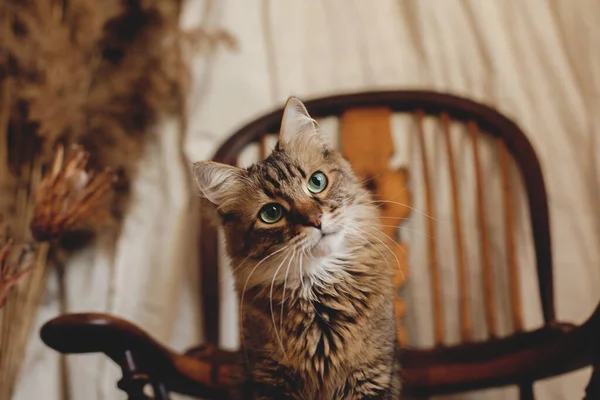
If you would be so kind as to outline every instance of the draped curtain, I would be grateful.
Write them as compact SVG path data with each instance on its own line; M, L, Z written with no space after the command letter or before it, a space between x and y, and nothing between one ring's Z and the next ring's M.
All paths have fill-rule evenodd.
M197 193L189 172L190 162L210 158L216 149L238 126L282 104L290 94L305 98L376 89L430 89L459 95L494 106L522 127L539 156L548 191L553 245L556 307L559 319L579 323L587 318L600 298L600 117L600 2L593 0L539 0L517 1L451 0L339 0L294 2L271 0L187 0L181 23L183 27L224 27L238 39L237 51L192 57L193 84L190 89L185 121L164 120L155 126L134 183L132 203L115 245L101 242L72 256L67 267L67 294L61 310L56 279L51 275L38 319L38 325L61 312L109 312L136 322L158 339L179 350L202 341L197 260ZM15 399L70 399L103 400L125 398L114 388L120 372L112 362L99 355L71 356L64 359L43 345L36 334L31 339ZM406 294L411 317L407 319L411 336L427 344L431 324L426 305L419 304L419 282L426 280L418 255L426 250L416 246L411 255L411 280ZM590 371L585 370L536 384L539 399L580 399ZM523 280L526 326L534 326L540 322L535 276ZM227 297L222 308L231 316L223 321L223 346L236 347L234 299ZM516 399L514 387L446 398L461 399ZM447 317L450 330L458 320ZM222 285L230 291L230 282L226 276ZM450 218L442 212L438 219Z

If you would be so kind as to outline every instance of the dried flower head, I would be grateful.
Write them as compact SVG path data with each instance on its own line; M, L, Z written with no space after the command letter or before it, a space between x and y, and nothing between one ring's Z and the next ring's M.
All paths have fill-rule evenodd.
M13 241L9 239L4 243L0 245L0 309L4 306L10 293L11 289L15 286L31 272L33 264L31 257L33 246L23 246L19 255L17 257L13 251Z
M65 160L63 146L58 147L52 168L43 178L38 188L31 229L34 238L39 241L45 241L57 238L79 227L85 221L93 221L105 216L105 211L102 206L112 189L115 178L114 174L108 169L98 174L86 170L89 155L81 146L73 145Z

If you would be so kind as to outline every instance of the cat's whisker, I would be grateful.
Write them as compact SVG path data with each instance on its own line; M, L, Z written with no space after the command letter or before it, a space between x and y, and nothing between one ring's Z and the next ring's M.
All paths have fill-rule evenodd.
M236 272L240 269L245 266L247 261L250 257L250 255L247 255L241 262L240 261L236 267L233 267L232 265L231 269L232 275L235 275L235 271Z
M389 268L389 263L387 257L385 257L383 253L378 249L376 245L363 235L354 229L358 229L355 227L351 229L351 233L353 233L364 240L381 255L382 258L385 262L387 267Z
M413 232L427 238L432 238L432 236L425 233L419 230L401 226L393 225L379 224L375 224L377 225L365 225L363 226L368 226L373 229L377 229L379 227L388 227L395 228L399 230L403 230L411 232ZM363 219L367 219L365 218L361 218L361 220ZM394 241L399 241L395 239L394 239Z
M378 206L378 208L382 206L387 203L389 203L398 205L403 206L422 215L435 221L440 222L439 220L432 216L408 205L403 203L389 200L373 200L373 201L365 203L363 204L369 204L382 203Z
M400 261L396 255L382 240L378 238L374 235L361 229L357 227L353 227L370 236L371 236L381 243L382 245L386 247L389 252L393 255L396 261L401 274L402 278L404 278L404 273L402 270ZM380 231L379 231L379 232L383 233Z
M391 242L397 246L407 259L408 259L408 255L405 249L394 239L379 229L375 227L366 226L369 228L373 229L378 233L382 234L383 235L391 241ZM398 262L399 270L400 270L402 277L403 279L404 277L404 273L403 273L401 264ZM394 255L396 258L397 261L398 259L395 255L395 252Z
M376 216L372 217L361 217L361 219L368 219L386 219L403 220L407 220L408 222L409 218L407 217L402 217L384 216Z
M359 185L364 187L365 184L376 179L384 173L383 171L381 172L380 172L375 175L371 176L371 177L357 183L359 184Z
M248 255L241 261L240 261L236 267L232 267L232 265L230 268L232 275L235 276L235 273L243 267L244 267L247 265L246 263L250 257L250 255ZM226 278L227 277L220 277L219 280L220 283L223 283ZM292 245L290 244L286 247L290 247Z
M280 338L283 338L283 330L284 310L285 298L287 282L288 275L292 261L294 258L296 254L296 249L294 249L291 257L289 261L287 266L285 275L284 280L283 290L281 303L280 322Z
M374 180L383 174L385 172L381 172L375 175L370 178L368 178L361 182L359 182L360 185L364 187L364 183L370 182L370 181ZM405 185L401 187L400 193L402 192L409 187L409 183L405 183ZM390 179L390 177L386 178L387 179L382 180L382 183L388 182ZM393 197L391 198L398 197L399 194Z
M372 229L377 233L379 233L383 235L399 248L402 251L406 254L406 253L403 247L399 244L397 240L391 237L378 228L381 226L387 226L385 225L374 225L376 226L368 225L363 225L364 227Z
M242 261L237 267L231 269L232 274L234 274L240 269L246 265L245 262L247 260Z
M303 263L303 257L305 253L305 249L303 248L301 248L302 252L300 255L299 266L299 276L302 289L303 294L305 290L304 280Z
M273 329L276 337L281 347L283 355L287 358L287 357L281 338L278 333L277 329L273 307L273 294L274 284L279 271L285 262L287 257L287 253L282 261L274 272L270 288L269 298L270 306L271 317L273 325ZM290 262L293 257L294 252L292 252L292 257L291 255Z
M318 261L312 254L309 249L307 249L304 247L302 247L304 254L309 261L316 262ZM304 273L303 276L304 278Z
M243 326L244 316L243 310L244 310L243 304L247 286L251 277L258 267L260 265L265 261L271 257L289 248L289 245L282 248L271 253L265 257L260 261L256 264L249 274L246 280L241 294L240 305L240 320L241 326ZM244 331L242 328L241 333L241 343L244 350L245 356L247 361L249 362L247 352L245 345L245 338Z

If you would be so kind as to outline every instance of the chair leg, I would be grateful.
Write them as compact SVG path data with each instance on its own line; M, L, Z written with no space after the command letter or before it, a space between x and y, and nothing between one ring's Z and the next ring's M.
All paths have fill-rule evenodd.
M591 400L600 399L600 365L598 363L594 365L592 374L590 380L586 389L586 394L583 400Z
M121 365L123 375L122 379L118 382L117 387L128 395L128 400L169 400L169 396L164 384L155 381L153 385L147 374L140 370L134 357L131 351L127 350L124 354L123 361L120 363ZM146 389L148 386L152 386L153 395L146 394Z
M168 391L165 385L161 382L153 382L154 400L170 400L169 392Z
M534 400L533 382L529 382L519 385L519 399L522 400Z

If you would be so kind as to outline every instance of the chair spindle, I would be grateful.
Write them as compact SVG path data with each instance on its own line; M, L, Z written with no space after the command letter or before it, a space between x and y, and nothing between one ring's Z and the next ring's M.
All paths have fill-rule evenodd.
M494 290L494 280L491 259L488 231L487 217L485 207L485 200L479 148L479 130L476 121L469 121L467 125L472 141L474 170L476 182L476 197L479 227L480 246L481 256L481 263L483 270L483 276L484 298L486 311L485 315L489 337L496 337L496 333Z
M434 327L434 338L436 346L442 346L444 341L444 325L442 303L442 295L440 282L439 265L437 249L436 221L434 216L433 191L430 180L424 129L423 125L424 113L422 110L417 110L415 114L417 125L422 168L423 179L425 184L425 202L428 242L429 263L433 305Z
M508 269L510 276L510 285L513 328L516 331L523 331L523 324L522 307L520 290L519 269L518 260L516 252L514 229L513 200L511 187L509 163L510 157L504 140L497 139L502 182L505 224L505 239L508 265Z
M472 338L471 316L469 304L469 297L468 274L464 246L462 226L462 220L456 168L455 163L454 153L451 142L450 131L450 124L451 120L448 113L441 113L441 119L443 134L445 139L450 177L450 186L452 202L454 229L454 236L456 247L456 251L458 274L460 320L461 338L469 342Z

